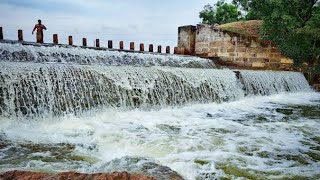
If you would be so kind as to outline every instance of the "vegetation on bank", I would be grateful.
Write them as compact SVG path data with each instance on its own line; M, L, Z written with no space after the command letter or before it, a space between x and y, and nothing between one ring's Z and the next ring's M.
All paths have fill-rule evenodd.
M315 72L320 73L320 0L233 0L232 3L228 3L223 0L219 0L215 5L206 5L199 15L199 16L204 24L223 24L233 22L237 22L230 25L222 25L219 27L234 31L242 31L246 33L253 33L250 29L254 31L258 30L260 38L274 42L283 54L294 60L296 66L307 65ZM259 21L249 21L252 23L241 23L241 21L247 21L249 20L261 20L260 28L257 27Z

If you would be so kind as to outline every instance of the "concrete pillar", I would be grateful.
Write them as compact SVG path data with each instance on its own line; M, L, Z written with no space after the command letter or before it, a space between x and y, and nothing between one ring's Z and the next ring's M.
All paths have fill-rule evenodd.
M23 31L22 30L18 30L18 39L19 41L23 41Z
M135 50L134 42L130 42L130 50L133 51Z
M178 54L178 47L174 47L174 54Z
M170 54L170 46L167 46L166 49L166 53L169 54Z
M108 40L108 48L111 49L113 48L113 44L112 40Z
M197 29L196 26L191 26L192 25L188 26L183 26L178 28L178 48L181 52L184 47L184 53L187 54L191 55L195 54L195 49L196 33Z
M87 40L88 39L84 38L82 40L82 46L86 47L87 45Z
M73 45L73 40L72 36L69 36L68 39L69 45Z
M144 44L142 42L140 45L140 51L144 51Z
M160 44L158 47L158 51L156 52L161 53L162 53L162 46Z
M124 43L125 42L121 41L119 43L119 49L122 50L124 49Z
M96 39L96 47L99 48L100 48L100 40L98 39Z
M149 47L149 52L154 52L153 49L153 44L150 44Z
M1 26L0 29L0 40L3 40L3 30Z
M54 44L58 44L58 34L53 34L53 42Z

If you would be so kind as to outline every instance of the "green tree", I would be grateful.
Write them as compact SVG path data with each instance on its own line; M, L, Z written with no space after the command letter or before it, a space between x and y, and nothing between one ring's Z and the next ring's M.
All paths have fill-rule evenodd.
M232 4L226 3L224 0L220 0L215 4L213 6L208 4L209 5L204 6L204 9L199 13L199 17L202 19L202 23L205 24L213 24L217 23L218 24L223 24L238 21L240 17L239 15L240 15L236 6Z
M320 71L319 59L320 43L320 13L319 0L233 0L233 3L237 5L239 9L246 12L246 19L259 19L263 20L263 25L261 33L261 37L265 39L270 40L278 45L282 53L291 58L292 58L297 65L306 62L312 65L318 66Z
M255 4L251 10L252 11L259 11L264 23L263 24L262 33L263 37L276 43L279 47L282 53L293 59L297 65L298 65L304 62L315 65L319 59L319 45L320 41L319 34L320 31L319 20L320 13L319 8L319 4L317 0L268 0L263 4ZM257 0L258 2L263 0Z

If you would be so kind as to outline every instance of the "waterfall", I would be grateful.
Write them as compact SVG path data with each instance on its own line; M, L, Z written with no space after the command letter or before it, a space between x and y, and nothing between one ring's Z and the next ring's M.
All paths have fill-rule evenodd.
M36 66L32 63L0 62L1 71L0 78L1 85L0 90L0 113L5 116L41 114L45 113L57 115L56 114L77 112L89 109L93 107L102 106L128 108L138 107L147 109L153 106L163 107L173 105L181 105L193 102L219 102L236 99L243 93L236 82L235 74L229 70L189 69L184 69L165 67L139 67L125 66L117 67L85 66L61 64L37 64Z
M106 50L102 50L86 49L78 47L74 47L54 46L50 47L38 46L16 44L4 43L0 43L0 61L39 62L50 62L71 63L75 63L85 65L90 65L94 64L114 66L124 65L145 66L160 66L183 67L210 68L215 67L214 63L210 60L189 56L179 56L168 54L169 55L164 54L138 53L126 52L122 52Z
M15 117L54 116L72 113L78 113L95 108L104 107L130 109L134 108L151 109L195 103L225 102L237 100L249 95L269 95L286 92L312 91L302 73L292 72L250 71L239 71L238 75L230 69L185 68L187 63L193 67L199 67L213 63L200 58L168 55L141 54L107 51L100 51L76 48L23 46L18 44L8 44L0 43L0 117ZM122 63L122 66L115 66Z
M310 91L310 88L306 79L302 73L292 72L285 72L263 71L240 71L240 78L243 84L246 95L268 95L277 94L283 92L291 92L306 91Z

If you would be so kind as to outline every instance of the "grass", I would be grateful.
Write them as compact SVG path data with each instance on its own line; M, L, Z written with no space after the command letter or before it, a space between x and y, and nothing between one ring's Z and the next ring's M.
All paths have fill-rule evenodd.
M259 37L259 32L262 25L262 21L260 20L251 20L249 21L241 21L229 23L217 26L219 28L223 30L224 30L228 31L245 35L250 36Z

